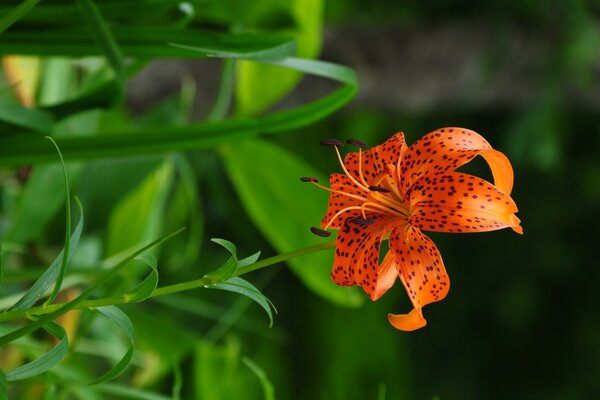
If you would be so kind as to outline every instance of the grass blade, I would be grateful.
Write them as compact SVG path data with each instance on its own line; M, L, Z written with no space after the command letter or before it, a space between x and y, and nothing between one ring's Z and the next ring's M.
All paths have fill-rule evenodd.
M263 369L262 369L255 363L250 359L246 357L242 357L242 361L247 367L251 369L260 381L264 396L264 400L275 400L274 389L273 385L270 381Z
M319 61L296 59L287 59L280 61L267 61L271 64L280 65L307 73L335 80L345 85L330 94L310 103L284 111L275 112L262 117L243 118L216 122L209 122L178 127L162 127L148 128L132 132L117 132L100 136L86 137L74 137L56 139L66 159L93 159L124 156L129 156L133 153L140 154L148 154L179 150L211 148L229 142L258 135L285 132L311 124L334 112L345 104L357 93L357 80L353 70L340 65ZM52 161L52 154L36 140L32 139L25 141L17 137L0 139L0 165L16 165L24 163L35 163Z
M269 326L271 327L273 323L272 303L262 294L259 289L244 279L237 277L233 277L226 281L212 285L205 286L206 288L223 290L241 294L251 299L260 305L264 309L268 316L270 321Z
M67 355L69 344L65 329L61 326L53 322L51 322L44 326L44 329L58 340L58 344L40 357L26 364L16 368L11 371L6 372L6 381L16 381L32 377L40 374L48 370L58 363Z
M159 277L156 258L150 254L143 254L135 259L152 268L151 271L142 282L126 294L131 302L140 302L145 300L150 297L158 285Z
M50 113L37 109L33 109L27 108L15 103L7 103L3 102L0 106L0 119L5 125L10 126L17 127L22 129L21 133L37 134L51 131L53 127L53 118ZM4 135L12 129L6 129L1 133Z
M84 219L81 204L77 202L80 212L80 219L69 241L70 245L66 253L64 248L47 269L29 289L22 298L17 301L9 310L11 311L27 309L34 305L47 291L53 283L58 285L58 277L62 268L62 263L65 259L65 252L67 255L67 261L71 258L78 244L83 228L83 223Z
M40 0L24 0L23 2L6 14L0 19L0 34L2 33L11 26L27 14Z
M116 365L100 377L88 384L95 385L110 381L124 372L132 360L134 348L134 328L128 316L116 306L108 306L99 308L93 310L105 317L117 325L125 334L129 342L129 346L126 352Z
M117 81L122 89L125 82L125 68L122 54L103 17L95 4L92 0L78 0L77 3L93 35L95 40L114 72Z
M55 311L46 315L35 321L25 326L0 337L0 347L20 337L30 333L74 308L85 300L100 286L110 279L126 265L138 256L155 247L184 230L181 229L161 238L157 239L133 252L119 261L116 265L97 280L94 284L90 286L76 298L65 304Z

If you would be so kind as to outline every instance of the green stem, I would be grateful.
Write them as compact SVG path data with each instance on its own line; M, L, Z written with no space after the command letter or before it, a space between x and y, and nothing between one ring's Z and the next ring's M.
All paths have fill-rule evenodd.
M207 117L207 121L220 121L224 119L230 106L232 100L233 94L235 71L236 61L233 59L225 59L223 62L222 74L217 96L214 106Z
M80 309L100 307L111 305L131 303L133 299L128 294L123 295L89 300L78 301L76 304L70 303L54 304L45 306L35 307L24 310L7 311L0 314L0 322L13 320L33 315L39 316L54 313L61 309ZM280 254L254 263L238 269L235 276L239 276L294 258L316 252L334 248L335 241L328 242L309 246L286 253ZM149 297L152 298L195 289L200 288L212 283L212 279L203 278L161 287L156 289ZM110 273L111 277L114 273L111 269Z

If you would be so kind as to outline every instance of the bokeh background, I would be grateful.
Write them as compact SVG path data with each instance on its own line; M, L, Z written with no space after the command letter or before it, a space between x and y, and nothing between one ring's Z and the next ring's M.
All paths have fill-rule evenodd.
M597 254L600 202L600 2L593 0L537 1L506 0L466 1L328 0L315 6L319 45L312 50L320 59L346 65L358 72L359 93L348 105L325 119L307 127L262 138L286 150L324 175L341 170L331 149L318 146L322 138L356 138L376 146L397 131L404 131L409 144L438 127L461 126L477 131L512 161L515 172L514 196L524 230L522 237L509 230L480 234L431 234L441 252L451 280L451 294L443 301L424 308L428 326L411 333L395 331L386 320L387 312L406 312L411 306L400 282L376 303L353 291L352 301L330 301L310 290L282 263L248 277L273 301L279 312L270 330L261 309L247 300L206 290L167 297L124 308L137 328L139 358L121 383L168 394L180 373L183 378L183 398L228 399L262 399L260 383L238 358L248 356L267 374L279 399L590 399L600 398L600 320L597 295L600 272ZM232 175L228 148L184 153L198 195L199 245L192 251L177 243L163 255L162 284L173 283L207 273L225 254L207 239L220 236L234 242L243 256L262 250L262 258L278 254L275 236L284 235L307 213L302 203L282 206L283 215L266 234ZM217 90L223 62L216 60L163 60L152 63L127 83L126 107L103 116L100 127L149 126L179 119L182 77L195 89L191 120L203 120L210 112ZM122 236L111 239L110 232L141 229L114 216L118 203L162 163L162 157L136 158L68 165L86 212L85 257L99 258L127 247ZM321 78L305 77L289 95L268 110L278 110L309 102L335 88L336 84ZM306 206L327 207L327 193L300 183L295 175L282 180L269 180L269 185L311 197ZM61 245L63 218L58 212L42 231L24 236L46 250ZM294 23L281 4L293 2L273 1L261 18L260 30L285 31ZM199 12L201 26L222 30L230 28L229 15L211 7ZM166 228L182 224L189 215L178 215L176 208L167 207L158 217ZM490 175L483 162L474 162L467 170L485 177ZM307 265L327 276L330 265ZM237 106L250 115L253 106L238 100ZM4 210L10 209L10 197L4 188ZM304 219L306 232L319 221ZM242 141L228 146L252 150ZM239 163L253 163L251 152ZM198 262L187 266L188 255ZM274 162L260 168L279 168Z

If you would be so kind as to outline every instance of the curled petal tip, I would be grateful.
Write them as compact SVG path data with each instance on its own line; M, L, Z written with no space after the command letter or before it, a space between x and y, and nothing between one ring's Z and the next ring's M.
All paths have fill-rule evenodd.
M517 233L522 235L523 233L523 229L521 225L520 227L520 219L514 215L512 217L512 229Z
M319 228L313 227L310 228L310 229L312 233L318 236L325 237L327 237L331 236L331 232Z
M421 328L426 326L427 322L422 315L417 309L413 309L410 313L406 314L388 314L388 320L392 326L399 330L406 331L413 331Z
M344 145L342 141L335 139L325 139L319 142L322 145L328 146L343 147Z
M347 143L354 146L358 147L362 149L368 149L368 145L365 143L359 140L355 139L349 139L345 142Z

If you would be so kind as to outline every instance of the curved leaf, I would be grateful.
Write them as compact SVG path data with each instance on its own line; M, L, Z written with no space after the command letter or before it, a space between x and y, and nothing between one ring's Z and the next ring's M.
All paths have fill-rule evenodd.
M52 321L43 327L46 331L52 335L58 340L58 344L40 357L26 364L5 373L7 381L16 381L32 377L40 374L48 370L58 363L67 355L69 344L65 329Z
M260 305L264 309L268 316L270 321L269 326L271 327L273 324L272 303L253 285L247 281L238 277L233 277L226 281L211 285L206 285L205 288L223 290L241 294L248 297Z
M129 365L133 357L134 345L134 328L128 316L116 306L109 306L93 309L92 309L108 319L114 323L124 332L127 337L129 344L128 350L126 352L116 365L100 377L88 384L95 385L110 381L120 375Z
M150 254L142 254L135 259L152 268L150 272L142 282L126 294L126 297L130 299L131 302L140 302L145 300L150 297L158 285L159 277L156 258Z
M61 268L64 258L64 248L54 260L48 268L29 289L9 310L11 311L27 309L34 305L48 290L53 284L57 284L61 272ZM80 218L78 223L70 238L70 244L68 250L67 263L72 256L78 244L83 228L84 219L82 205L77 201L80 213Z
M264 400L275 400L274 389L273 385L270 381L263 369L262 369L255 363L250 359L246 357L242 357L242 361L247 367L251 369L254 374L256 375L260 382L262 387L264 396Z
M327 62L289 58L278 61L263 60L264 62L335 80L344 84L341 88L313 102L287 110L276 112L260 117L234 119L218 122L208 122L177 127L157 127L140 129L134 132L116 132L100 136L57 138L57 142L66 159L92 159L144 154L159 153L174 150L210 148L226 143L263 134L284 132L311 124L334 112L349 101L357 92L357 81L353 69ZM0 139L0 165L16 165L24 163L38 163L52 160L53 154L35 139L24 140L15 136Z

